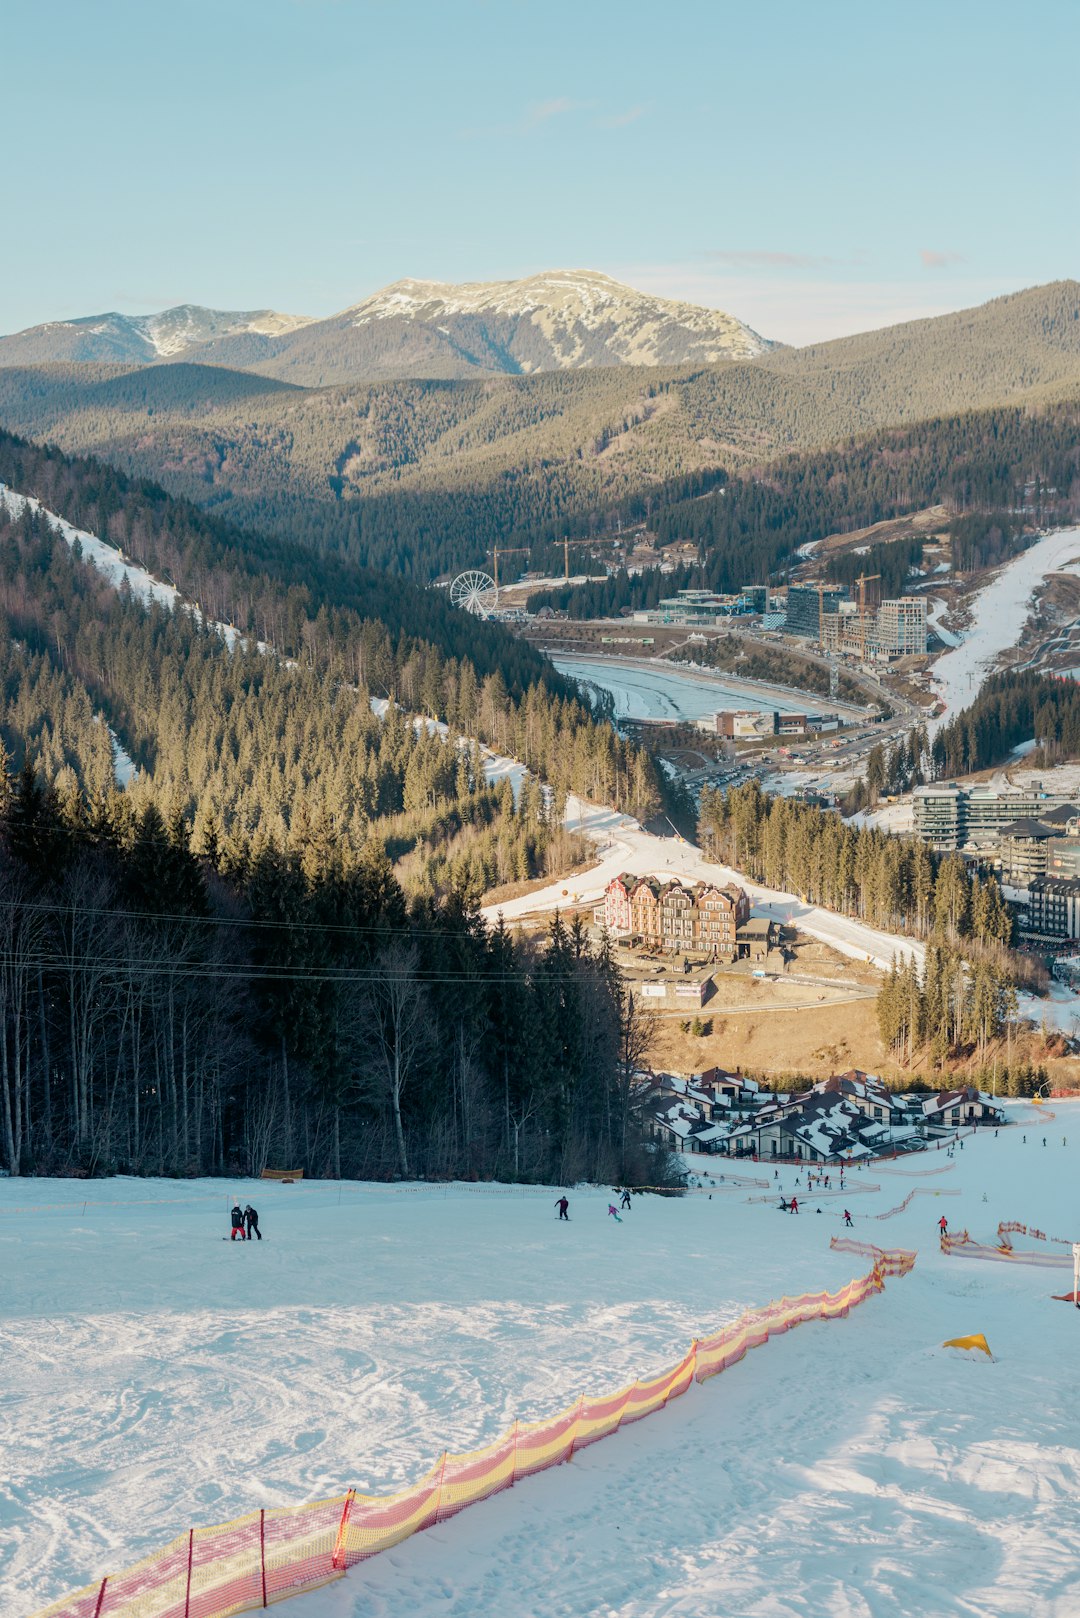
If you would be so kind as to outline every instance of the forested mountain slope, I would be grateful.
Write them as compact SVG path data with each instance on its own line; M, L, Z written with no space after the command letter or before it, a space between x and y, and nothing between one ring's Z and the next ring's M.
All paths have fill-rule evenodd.
M78 452L99 454L241 524L276 532L423 580L482 561L493 546L627 525L722 484L725 470L769 464L780 450L842 443L849 436L1007 401L1036 409L1080 394L1080 286L1064 281L964 312L799 351L775 351L756 361L680 371L631 367L572 371L471 382L405 381L307 390L210 366L0 368L0 423Z
M572 787L649 811L656 789L648 761L561 691L532 682L512 693L498 668L484 675L430 643L291 586L285 546L266 546L266 571L245 570L220 524L114 472L0 437L0 476L86 519L132 556L184 580L200 577L231 618L278 634L290 657L228 640L188 611L149 606L111 587L42 509L0 490L0 1030L6 1057L0 1080L0 1163L7 1171L191 1173L297 1162L318 1173L443 1173L647 1178L619 1049L628 1005L609 957L556 924L547 943L521 943L479 925L473 903L487 884L563 869L562 799ZM554 789L548 799L535 778L492 788L473 735L521 755ZM108 722L134 757L139 773L124 792L114 786ZM373 689L395 698L373 713ZM421 594L401 585L384 600Z
M652 523L660 542L692 542L700 560L666 575L619 573L600 583L545 592L543 602L584 618L655 604L658 598L691 583L725 591L784 576L796 549L804 543L933 506L945 508L955 571L968 573L998 562L1039 526L1080 518L1080 400L1041 407L1002 407L877 431L831 449L794 453L732 475L722 490L659 506ZM897 588L896 547L889 547L889 557L857 556L833 569L834 576L847 577L855 564L886 571ZM921 546L907 546L904 565L915 562Z

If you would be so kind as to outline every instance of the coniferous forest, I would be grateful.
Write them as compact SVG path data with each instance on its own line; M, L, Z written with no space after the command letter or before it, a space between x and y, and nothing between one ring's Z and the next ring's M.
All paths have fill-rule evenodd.
M374 846L347 868L315 842L286 852L268 847L226 868L193 853L182 820L168 825L152 801L134 818L46 787L29 764L0 783L0 1159L9 1173L259 1173L264 1166L299 1167L317 1175L436 1175L649 1180L656 1170L639 1144L632 1076L636 1011L608 955L556 918L543 940L527 942L484 927L458 895L407 901L384 855Z
M125 587L116 592L42 512L0 504L0 775L0 1164L12 1172L257 1172L267 1164L354 1175L439 1174L651 1179L632 1106L637 1014L608 955L556 921L545 939L526 941L480 924L475 903L489 886L562 870L582 852L561 824L566 794L575 790L648 814L658 800L648 757L591 716L562 680L528 679L536 654L526 647L507 679L486 626L453 614L446 647L393 628L346 600L315 603L283 576L292 559L270 545L271 568L255 575L209 518L94 466L7 441L5 473L174 579L202 578L218 612L235 614L252 639L233 644L192 612L145 605ZM479 741L527 765L518 785L488 780ZM478 645L478 661L456 653L458 628ZM123 791L115 779L127 753L136 772ZM279 635L288 655L253 639L260 631Z

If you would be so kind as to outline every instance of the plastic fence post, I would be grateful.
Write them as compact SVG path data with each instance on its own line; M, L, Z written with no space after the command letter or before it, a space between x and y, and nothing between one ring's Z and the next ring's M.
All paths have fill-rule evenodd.
M101 1583L94 1612L94 1618L100 1618L103 1608L105 1594L109 1576L105 1576Z
M440 1516L442 1504L446 1465L449 1452L445 1448L441 1455L439 1470L439 1475L433 1513L430 1520L422 1525L427 1528L438 1524L441 1520Z
M189 1530L188 1554L184 1611L184 1618L190 1618L190 1600L193 1564L193 1550L194 1528Z
M338 1533L332 1558L332 1568L336 1569L339 1565L339 1557L343 1559L344 1549L344 1539L352 1504L355 1494L355 1489L350 1489L345 1498Z
M574 1426L571 1435L570 1447L567 1456L567 1460L571 1460L574 1452L574 1445L582 1413L584 1401L584 1395L580 1395L577 1408L574 1419Z
M260 1509L260 1552L262 1595L262 1606L266 1609L267 1601L265 1555L265 1509Z

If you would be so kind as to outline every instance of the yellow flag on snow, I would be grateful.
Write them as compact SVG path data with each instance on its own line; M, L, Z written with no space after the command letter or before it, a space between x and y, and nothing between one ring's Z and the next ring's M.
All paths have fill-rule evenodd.
M974 1334L972 1335L948 1340L941 1346L948 1347L954 1347L966 1350L979 1350L985 1353L989 1358L993 1358L984 1334Z

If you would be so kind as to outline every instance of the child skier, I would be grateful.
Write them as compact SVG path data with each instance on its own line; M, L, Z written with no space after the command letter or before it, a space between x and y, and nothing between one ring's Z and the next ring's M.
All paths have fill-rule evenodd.
M845 1209L843 1215L845 1227L850 1228L854 1225L849 1211Z
M568 1221L568 1200L564 1195L554 1203L558 1210L558 1219Z
M946 1235L948 1230L946 1215L942 1215L938 1222L939 1230L942 1236Z
M246 1236L248 1240L253 1239L253 1234L261 1241L261 1232L259 1228L259 1217L257 1211L249 1203L244 1210L244 1216L246 1228Z
M794 1195L791 1200L789 1211L794 1214L799 1213L798 1200Z
M621 1206L624 1210L628 1210L631 1206L631 1195L628 1188L623 1191L621 1199Z
M245 1240L244 1215L238 1204L234 1204L231 1213L231 1233L230 1240L235 1241L239 1235L241 1241Z
M608 1209L608 1214L615 1218L616 1222L622 1222L619 1214L615 1205L609 1204Z

